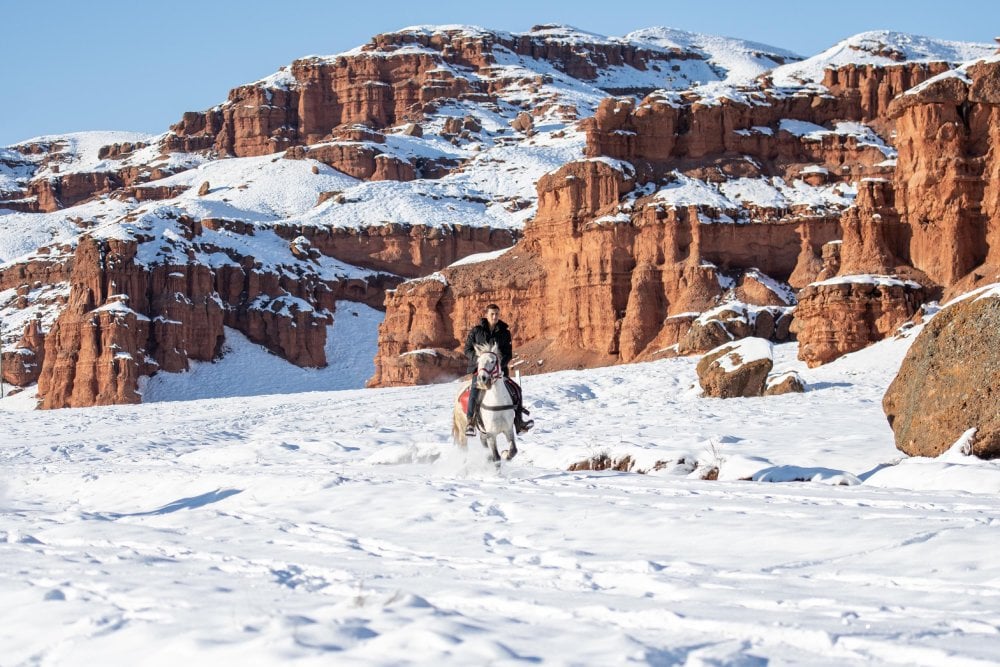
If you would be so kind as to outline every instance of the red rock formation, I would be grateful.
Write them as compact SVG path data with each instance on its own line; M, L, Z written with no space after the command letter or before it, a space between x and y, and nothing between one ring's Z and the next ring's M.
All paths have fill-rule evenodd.
M136 260L138 242L112 239L102 240L84 236L72 258L70 299L45 338L45 354L38 383L42 408L69 407L138 401L138 377L160 370L175 371L187 369L189 360L209 361L217 356L224 340L224 325L241 330L247 337L299 366L325 366L326 329L339 298L372 301L381 295L384 285L359 281L325 281L296 267L286 267L278 273L258 270L251 259L213 269L198 263L140 265ZM188 238L197 240L202 226L188 220Z
M715 305L722 293L716 267L703 261L706 255L723 257L728 244L739 258L761 266L783 266L786 273L794 267L799 247L796 225L786 225L791 253L772 253L767 243L744 243L731 232L728 240L711 225L702 224L696 208L666 209L637 202L634 216L622 220L611 215L624 195L633 189L633 178L616 165L600 160L585 160L569 164L538 181L539 209L520 243L495 261L443 269L440 280L427 279L405 283L386 298L386 320L380 332L380 349L372 386L392 385L442 376L449 368L465 371L459 359L451 367L441 361L447 355L404 357L405 353L420 349L455 350L488 302L500 304L503 318L514 326L515 348L520 351L522 372L601 365L661 356L686 333L692 319L675 315L704 311ZM767 238L784 232L762 230L769 225L740 225L747 239ZM434 364L426 373L418 369L423 360Z
M992 180L1000 174L1000 161L994 157L996 145L1000 144L1000 63L981 63L968 68L970 83L957 76L945 76L897 99L888 106L888 116L895 124L899 157L893 182L862 181L856 204L842 217L843 238L838 271L840 275L900 273L919 276L923 290L886 295L883 290L865 292L872 301L862 308L856 287L845 300L844 287L809 289L803 296L796 316L801 358L812 364L821 363L887 335L906 318L913 315L920 301L936 294L936 288L964 284L966 289L993 277L1000 266L1000 191ZM871 325L882 317L882 325Z
M832 255L827 260L837 264L837 272L841 275L868 274L892 274L902 263L896 256L892 248L897 247L904 233L893 205L891 185L884 180L859 182L858 195L853 206L841 218L843 241L835 260Z
M996 148L1000 140L1000 62L975 64L967 69L971 84L956 76L941 78L912 93L900 97L890 106L889 115L895 121L899 154L895 181L896 205L901 219L908 227L910 235L899 254L937 283L948 287L982 265L1000 267L1000 188L997 184L1000 162Z
M904 63L890 66L853 64L824 70L823 84L850 109L848 117L867 122L884 122L890 103L900 94L936 75L949 70L953 67L950 63L940 62L928 63Z
M49 212L76 205L98 194L108 194L121 185L113 172L103 172L99 173L71 173L40 180L33 181L29 187L29 195L38 198L38 211Z
M1000 384L1000 299L994 291L993 297L971 298L948 306L934 316L910 347L897 375L884 396L883 407L894 433L897 448L910 456L937 456L945 452L970 429L976 429L975 435L970 439L968 453L983 458L1000 458Z
M73 263L73 248L57 248L50 254L49 249L44 247L36 250L36 254L22 262L10 264L0 269L0 291L10 289L27 289L32 286L51 285L68 282L71 274Z
M267 155L297 145L318 143L330 138L337 126L361 124L382 128L410 119L418 119L423 104L439 98L457 98L471 91L469 79L456 77L440 67L442 58L425 52L372 52L328 60L313 58L295 61L287 71L296 83L290 88L269 88L261 84L251 84L231 90L227 103L207 112L185 114L183 120L171 128L172 135L165 140L165 149L192 151L212 149L222 154L241 156Z
M3 381L18 386L26 386L38 380L44 358L44 336L40 319L32 319L26 327L21 339L15 347L11 350L3 352L2 361Z
M38 383L41 408L52 408L118 404L140 402L141 398L137 391L138 379L146 371L145 352L138 345L148 334L149 320L124 305L127 299L111 302L103 308L89 309L85 291L80 291L60 316L46 337L45 360Z
M417 178L417 171L412 163L384 153L371 143L351 142L332 142L310 147L295 147L286 151L285 157L291 159L314 159L353 177L368 180L386 180L409 181Z
M286 80L280 85L265 83L249 84L230 91L228 102L206 112L187 112L164 143L163 149L185 151L215 150L221 154L248 156L270 154L293 146L314 144L329 139L340 126L361 124L375 129L419 120L439 99L464 99L495 103L497 93L511 85L542 85L546 75L538 75L519 82L502 77L495 69L494 47L503 47L517 54L546 61L577 79L594 80L603 67L627 65L643 70L659 62L699 57L692 53L670 53L623 43L587 43L560 39L549 31L510 36L485 32L442 30L433 33L405 32L376 35L370 44L348 55L331 58L308 58L296 61L286 70ZM474 79L458 76L442 64L473 69L484 76Z
M513 245L515 238L510 230L485 228L456 225L434 227L390 223L384 225L361 228L342 228L277 224L273 226L275 233L290 241L299 236L306 238L312 246L323 254L357 266L407 277L418 277L443 268L468 255L493 251Z
M826 74L831 96L790 96L765 90L746 91L753 104L728 100L703 105L696 99L681 103L653 95L639 103L613 98L602 102L595 116L582 122L587 134L587 154L630 161L636 172L628 177L609 164L577 162L538 181L538 214L515 251L536 258L538 277L522 297L529 303L544 303L545 311L516 320L525 348L549 369L574 363L592 365L649 358L675 345L693 352L720 340L717 336L760 334L734 320L735 334L724 325L698 328L684 312L707 310L721 297L716 270L740 272L751 267L800 287L836 274L901 272L910 275L909 225L899 209L892 185L880 176L893 175L883 152L850 136L829 133L817 140L779 131L780 121L789 119L829 125L835 121L868 121L887 135L893 124L884 115L894 95L948 68L945 64L906 64L885 68L848 67ZM821 165L823 182L849 182L872 176L861 184L856 205L841 219L804 209L784 211L746 209L758 224L699 224L699 209L665 209L640 196L626 212L624 223L620 203L636 182L655 181L677 170L705 180L739 176L778 175L788 180L802 176L804 165ZM844 285L807 287L796 331L806 338L801 353L814 365L884 337L911 316L933 289ZM450 350L461 337L461 326L440 316L453 310L476 311L459 293L467 268L444 272L448 286L402 286L388 303L387 321L405 330L421 328L421 347ZM381 351L373 384L384 382L380 373L416 343L396 334L394 345ZM773 336L785 335L789 321L769 314L760 325ZM479 269L480 286L492 296L510 290L499 277L483 285ZM498 276L510 276L505 257L492 265ZM394 317L396 307L409 313L403 322ZM503 304L519 313L515 298ZM440 315L426 320L425 309L432 309ZM386 382L403 381L399 374Z
M809 285L799 292L799 301L791 327L799 343L799 358L812 367L827 363L845 354L859 350L890 335L915 314L927 297L925 289L916 283L876 278L868 280L861 277L853 282L851 278L837 279Z
M850 135L826 134L819 140L807 139L779 130L781 120L800 120L822 125L838 121L860 121L862 115L839 97L784 96L776 97L758 91L751 94L759 103L751 104L724 99L712 104L689 103L678 104L653 93L636 106L629 100L609 98L601 102L595 116L582 122L588 138L587 156L605 155L633 162L643 176L659 177L667 169L684 168L693 164L704 166L724 156L747 155L765 164L770 173L779 174L789 180L798 177L803 166L818 165L825 167L836 181L885 174L879 165L886 156L875 147L863 145ZM752 128L770 128L771 133L763 133Z
M98 160L119 160L128 157L135 151L146 147L150 144L143 142L123 142L108 145L101 147L98 152Z

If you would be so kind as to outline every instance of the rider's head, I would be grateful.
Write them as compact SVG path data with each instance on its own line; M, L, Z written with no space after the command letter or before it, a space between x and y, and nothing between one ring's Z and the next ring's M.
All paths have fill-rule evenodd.
M489 304L486 309L485 318L489 324L491 328L495 326L499 320L500 310L499 306L495 304Z

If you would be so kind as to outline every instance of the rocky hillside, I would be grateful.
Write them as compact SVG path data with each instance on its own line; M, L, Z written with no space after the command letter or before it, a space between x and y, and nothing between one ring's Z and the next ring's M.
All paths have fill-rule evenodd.
M4 380L22 386L37 382L42 408L141 401L139 378L217 357L230 327L299 366L324 366L326 331L345 299L386 308L374 385L391 385L450 377L461 364L455 347L486 302L499 302L515 326L522 370L616 363L709 349L728 337L755 335L783 341L798 335L804 358L819 364L888 334L944 288L968 289L996 265L996 195L992 192L993 90L992 46L948 43L892 33L865 33L809 60L762 44L656 28L613 39L554 25L515 35L464 26L423 26L376 36L366 45L334 56L304 58L257 82L233 89L226 101L209 110L187 113L164 134L90 133L36 138L0 150L0 327Z
M515 249L483 266L462 265L440 272L438 280L406 283L389 295L374 384L408 384L458 372L463 362L455 350L468 323L487 300L500 303L521 332L521 371L608 364L706 351L729 339L755 335L778 341L798 337L801 358L816 366L890 335L930 300L997 279L995 196L991 194L997 60L985 46L945 44L891 33L868 33L829 50L830 67L820 68L821 57L778 67L746 86L701 85L685 91L657 91L641 99L610 97L581 125L587 136L586 156L540 179L538 210ZM953 57L978 56L957 68Z

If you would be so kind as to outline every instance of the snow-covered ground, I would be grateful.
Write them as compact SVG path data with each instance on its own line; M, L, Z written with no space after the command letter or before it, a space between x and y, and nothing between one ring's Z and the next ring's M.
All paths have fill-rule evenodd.
M844 664L985 665L1000 662L1000 568L994 554L1000 515L1000 467L960 456L941 460L907 459L896 450L879 402L910 341L890 340L815 370L796 362L794 345L775 346L776 370L796 369L810 386L806 394L730 401L698 398L693 358L527 377L523 384L537 427L520 441L521 454L496 472L477 444L464 454L448 441L454 384L380 390L354 389L261 395L265 387L291 392L292 384L259 348L231 337L232 353L212 370L228 384L150 382L145 405L38 412L12 411L30 402L24 394L0 401L0 660L4 665L315 664L634 664L673 665ZM642 470L666 462L650 474L566 471L571 463L599 454L631 456ZM335 324L332 338L372 342L378 317L363 310ZM369 368L333 358L343 386L360 387ZM721 466L719 481L696 479L709 464ZM178 402L196 384L204 396L234 396ZM298 388L317 388L321 371L314 371Z

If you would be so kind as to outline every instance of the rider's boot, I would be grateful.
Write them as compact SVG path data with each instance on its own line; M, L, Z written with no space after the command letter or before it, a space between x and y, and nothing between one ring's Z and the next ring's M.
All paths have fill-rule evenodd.
M514 424L516 433L519 435L529 431L534 425L534 420L532 419L525 420L523 415L531 413L528 410L524 408L522 403L520 401L515 412L515 419Z

